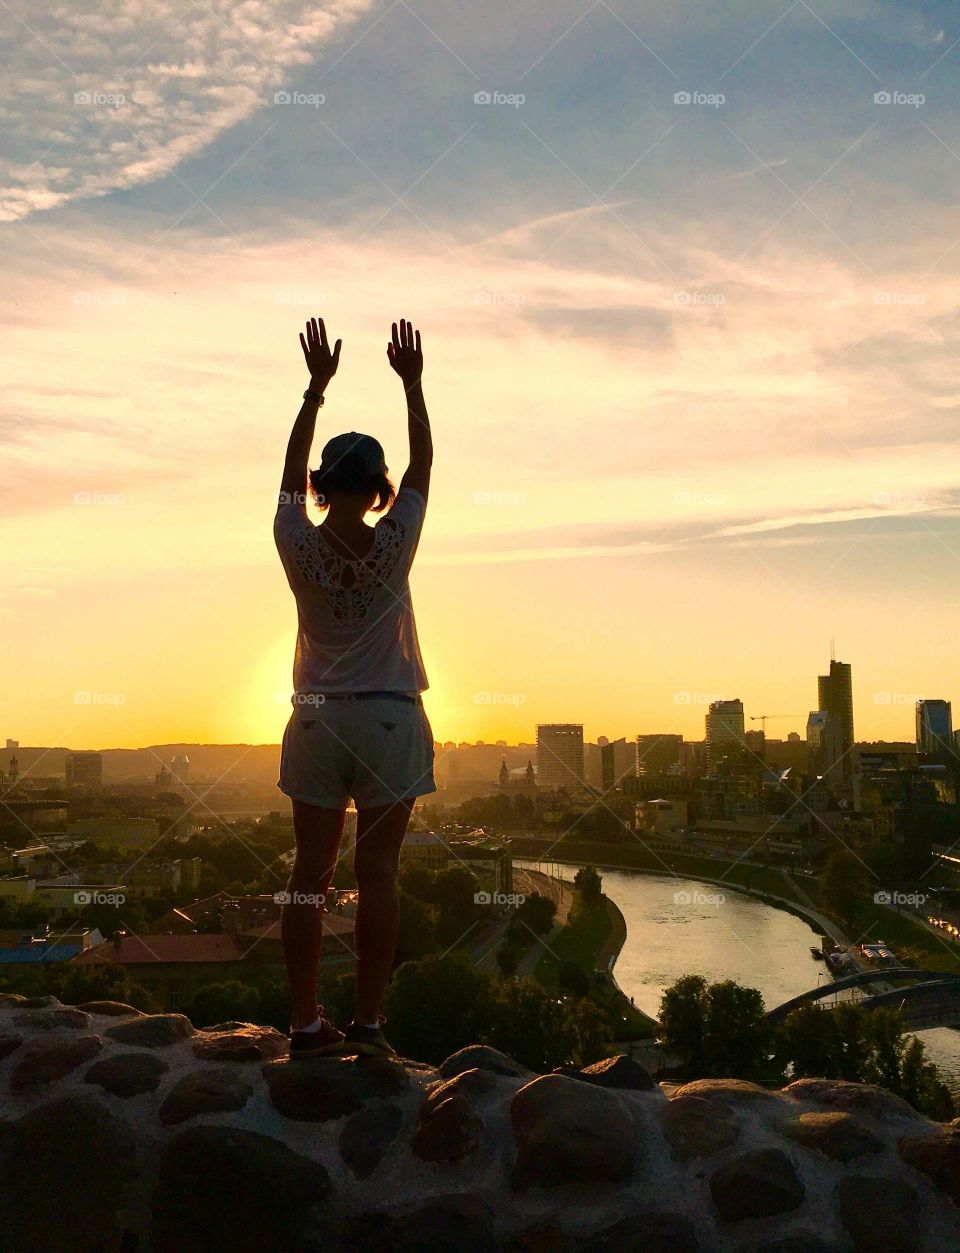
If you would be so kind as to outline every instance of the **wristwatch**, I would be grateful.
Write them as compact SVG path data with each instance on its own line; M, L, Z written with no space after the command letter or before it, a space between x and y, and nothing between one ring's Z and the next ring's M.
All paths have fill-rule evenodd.
M308 388L303 394L303 399L314 399L318 400L319 406L323 406L324 402L324 398L322 394L316 392Z

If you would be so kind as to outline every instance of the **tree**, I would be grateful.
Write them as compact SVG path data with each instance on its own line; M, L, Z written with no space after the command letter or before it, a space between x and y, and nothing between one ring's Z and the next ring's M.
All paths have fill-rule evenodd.
M554 924L557 906L553 900L536 892L528 896L520 903L515 912L515 921L524 925L539 934L545 934L551 930Z
M505 976L511 976L515 974L522 956L522 950L514 943L508 940L502 944L496 955L496 962L501 973Z
M583 866L577 872L574 879L574 886L580 894L584 904L591 905L599 903L602 893L602 878L593 866Z
M405 963L396 970L386 996L385 1010L389 1023L390 1038L395 1048L407 1056L437 1064L462 1047L478 1041L489 1020L488 1010L492 980L461 951Z
M238 980L229 980L218 983L210 984L200 988L194 996L189 1016L196 1027L207 1027L226 1021L257 1021L260 1005L260 993L257 989Z
M560 988L578 998L586 996L589 992L591 987L591 980L585 971L575 962L568 960L562 963L558 972L558 984Z
M691 1077L722 1077L756 1078L764 1068L769 1038L762 997L758 990L744 987L731 980L708 984L701 975L683 976L662 995L660 1012L661 1038L664 1048L680 1058Z
M864 864L856 856L844 849L837 849L830 854L826 861L820 885L823 904L845 922L851 922L865 903L866 895Z
M704 1046L705 1020L703 1002L708 984L703 976L691 974L682 977L662 994L660 1006L660 1038L663 1048L669 1053L678 1057L691 1074L705 1073Z

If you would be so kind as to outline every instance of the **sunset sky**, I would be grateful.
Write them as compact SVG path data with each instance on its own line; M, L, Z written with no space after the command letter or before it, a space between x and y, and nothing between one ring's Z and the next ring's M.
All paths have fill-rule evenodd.
M317 431L366 430L381 439L397 478L405 466L403 393L384 355L391 320L408 316L422 331L436 455L429 513L412 584L437 739L531 740L536 721L582 720L589 738L668 731L700 738L708 699L742 697L749 715L779 714L768 735L803 729L831 650L853 666L857 737L912 738L916 697L960 698L960 516L955 429L960 409L960 108L960 23L955 4L875 1L530 0L468 6L433 0L46 3L11 0L0 9L7 74L0 153L3 343L0 737L80 748L186 741L278 741L287 716L296 613L271 536L285 443L307 381L296 335L313 313L345 344Z

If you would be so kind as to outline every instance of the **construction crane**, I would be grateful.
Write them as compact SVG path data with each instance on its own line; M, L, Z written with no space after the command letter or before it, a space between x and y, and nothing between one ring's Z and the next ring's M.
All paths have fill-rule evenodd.
M754 716L750 716L750 721L760 721L762 730L765 735L766 722L771 719L779 719L800 717L801 715L793 713L786 713L784 714L769 714Z

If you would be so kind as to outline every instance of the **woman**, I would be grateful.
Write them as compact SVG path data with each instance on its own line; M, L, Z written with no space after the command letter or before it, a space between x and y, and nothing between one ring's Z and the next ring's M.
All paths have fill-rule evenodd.
M273 535L298 609L293 711L283 737L279 786L292 800L296 855L282 914L282 942L292 1001L291 1056L309 1056L332 1052L395 1055L382 1033L380 1010L395 954L399 915L397 886L399 854L415 798L434 790L432 733L419 694L428 686L419 650L408 580L425 513L432 461L432 440L421 384L423 362L420 335L408 322L394 323L386 355L405 388L411 458L394 499L381 445L370 436L349 431L326 443L318 470L307 471L318 408L339 364L341 340L330 350L323 320L311 319L300 339L310 378L288 445ZM355 868L359 894L355 925L357 967L355 1014L344 1035L315 1003L324 900L333 876L349 799L357 808ZM310 523L305 509L308 478L316 504L328 515L319 527ZM367 512L381 513L393 503L373 527L364 522Z

